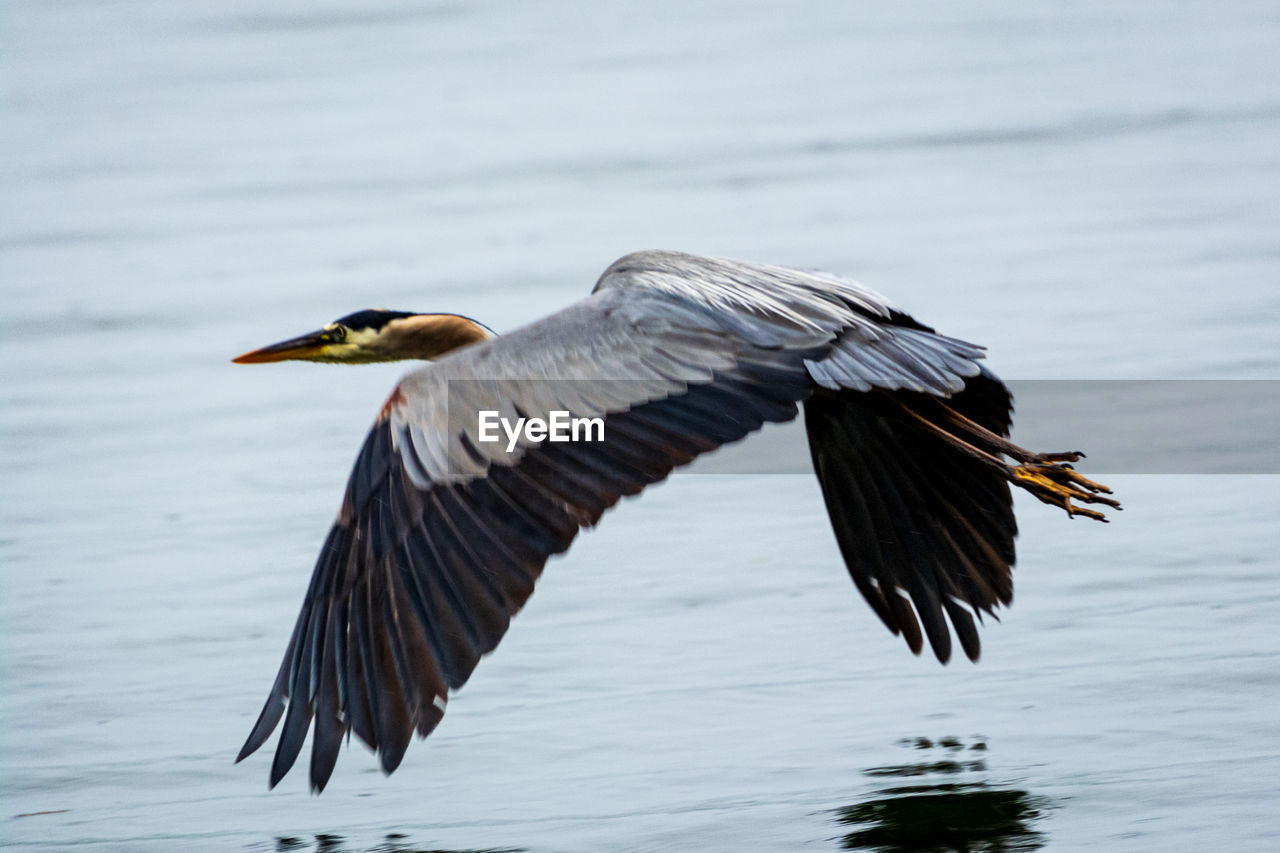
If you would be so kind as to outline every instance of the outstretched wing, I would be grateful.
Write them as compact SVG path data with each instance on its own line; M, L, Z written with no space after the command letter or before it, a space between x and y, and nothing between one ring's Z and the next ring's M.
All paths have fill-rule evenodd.
M506 336L473 346L409 374L392 393L356 460L339 515L324 545L275 684L238 760L258 749L285 718L270 777L273 786L289 771L313 727L310 784L321 791L329 778L344 736L350 730L377 752L386 773L397 767L414 731L424 737L440 722L450 691L465 683L482 655L495 648L551 555L565 550L581 527L594 524L619 499L665 478L673 468L770 423L792 419L816 385L859 389L853 366L835 378L836 344L853 336L886 341L884 356L898 373L862 375L870 387L903 387L892 375L919 375L923 363L944 395L978 369L963 349L941 345L948 358L929 355L944 339L906 333L922 329L871 292L828 276L653 251L623 258L604 274L590 298ZM603 420L604 440L507 444L483 440L478 413L548 419L554 410Z

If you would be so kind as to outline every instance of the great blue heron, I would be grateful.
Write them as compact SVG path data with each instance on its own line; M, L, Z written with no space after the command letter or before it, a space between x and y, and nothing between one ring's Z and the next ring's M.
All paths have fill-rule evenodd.
M450 690L462 687L482 655L494 650L551 555L565 551L581 527L595 525L605 510L703 453L742 438L767 422L789 421L803 402L812 460L844 561L856 587L885 625L919 654L924 633L942 663L951 655L947 617L967 657L977 660L980 643L973 618L1011 601L1015 532L1009 483L1071 513L1106 520L1072 501L1118 507L1106 489L1071 470L1080 453L1033 454L1008 441L1011 399L1006 387L980 364L984 348L936 333L858 284L821 273L653 250L625 256L607 269L587 299L500 338L465 316L369 310L351 314L315 332L239 356L239 364L295 359L328 362L439 359L404 376L383 406L356 460L340 511L320 555L272 692L237 761L257 750L285 716L270 775L272 787L290 770L315 719L309 782L323 791L348 730L376 751L387 774L398 766L414 731L424 738L441 720ZM603 441L538 442L527 431L510 447L483 440L478 414L486 410L514 417L550 419L557 410L602 419Z

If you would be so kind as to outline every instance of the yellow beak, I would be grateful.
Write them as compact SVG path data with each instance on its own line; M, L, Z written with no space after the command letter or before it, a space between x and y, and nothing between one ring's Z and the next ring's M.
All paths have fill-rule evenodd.
M287 360L316 360L330 343L325 332L320 330L245 353L233 359L234 363L242 364L276 362Z

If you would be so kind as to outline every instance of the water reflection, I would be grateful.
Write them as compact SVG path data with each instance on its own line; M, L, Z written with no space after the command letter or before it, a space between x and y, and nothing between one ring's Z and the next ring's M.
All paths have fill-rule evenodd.
M921 737L903 740L903 747L931 752L927 760L869 768L863 772L868 776L906 778L937 776L937 781L922 780L917 784L880 788L864 801L838 809L837 821L853 829L840 840L846 850L870 850L886 853L1011 853L1041 849L1047 839L1032 827L1049 807L1048 800L1018 789L995 787L983 778L974 778L987 770L985 760L961 754L987 751L987 743L979 738L967 744L959 738L943 738L936 741Z
M345 838L335 834L321 833L313 836L311 840L292 836L281 836L274 839L274 850L278 853L302 853L307 850L311 853L523 853L522 848L493 848L458 850L418 847L409 842L408 836L398 833L388 833L382 841L371 847L349 846Z

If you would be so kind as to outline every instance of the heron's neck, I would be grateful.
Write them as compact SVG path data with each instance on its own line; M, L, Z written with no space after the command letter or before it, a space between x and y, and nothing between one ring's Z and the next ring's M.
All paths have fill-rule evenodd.
M391 321L379 336L377 347L397 359L435 359L461 348L495 336L493 332L470 318L452 314L417 314Z

